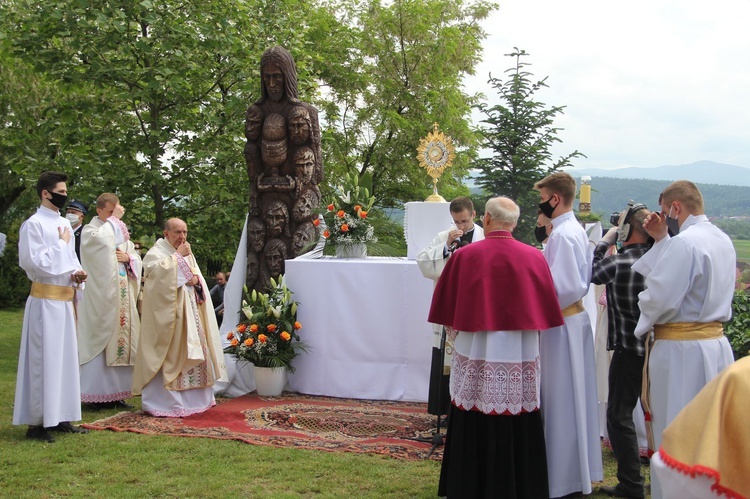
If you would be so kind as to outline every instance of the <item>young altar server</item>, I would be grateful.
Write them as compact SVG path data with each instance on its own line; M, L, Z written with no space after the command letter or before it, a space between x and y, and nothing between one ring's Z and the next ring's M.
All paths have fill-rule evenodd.
M576 191L576 179L564 172L556 172L537 182L534 187L540 192L540 211L551 220L553 227L543 253L552 273L558 304L565 319L565 324L542 333L540 343L540 354L542 370L542 409L544 418L549 474L550 497L559 497L574 493L592 493L592 482L602 480L603 474L599 426L593 334L589 317L583 306L582 300L587 294L591 278L593 254L586 232L576 219L572 209Z
M56 441L49 431L86 434L88 430L74 426L69 422L81 420L80 389L74 303L77 288L86 280L87 274L81 267L76 255L70 222L59 215L67 199L67 175L57 172L43 172L37 181L37 191L41 204L36 213L22 224L19 237L19 264L26 272L31 282L31 291L26 303L22 330L13 416L13 425L28 425L27 438L50 442Z
M657 243L632 267L646 277L646 289L639 294L640 317L635 330L636 336L642 337L654 331L654 342L647 357L649 389L643 391L644 407L650 409L654 451L660 446L664 429L707 383L733 361L732 350L723 332L722 322L730 320L735 281L736 254L730 238L710 222L704 213L703 197L693 182L682 180L671 183L660 196L661 213L652 213L644 223L644 227ZM652 476L652 499L662 498L658 477ZM675 237L668 237L669 229Z

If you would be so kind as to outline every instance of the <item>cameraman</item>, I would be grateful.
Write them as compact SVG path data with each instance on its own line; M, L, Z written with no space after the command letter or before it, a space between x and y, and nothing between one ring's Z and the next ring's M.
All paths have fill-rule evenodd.
M644 480L641 474L638 442L632 415L640 394L645 351L644 338L639 339L633 334L639 318L638 295L645 287L645 278L631 269L632 265L647 252L653 242L642 224L650 213L645 206L631 202L619 215L615 213L610 221L614 226L603 237L594 250L592 284L606 284L608 323L607 350L613 350L609 373L609 395L606 416L608 433L618 466L617 475L619 482L618 486L602 486L601 491L616 497L645 498ZM605 257L606 252L617 240L622 243L621 252Z

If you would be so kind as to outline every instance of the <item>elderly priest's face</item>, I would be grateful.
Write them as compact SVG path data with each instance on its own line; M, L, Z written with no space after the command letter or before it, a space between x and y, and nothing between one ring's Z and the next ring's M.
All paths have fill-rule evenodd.
M169 221L167 226L164 231L164 236L171 245L175 248L177 248L187 240L187 234L188 232L186 223L184 221L177 219L173 219Z

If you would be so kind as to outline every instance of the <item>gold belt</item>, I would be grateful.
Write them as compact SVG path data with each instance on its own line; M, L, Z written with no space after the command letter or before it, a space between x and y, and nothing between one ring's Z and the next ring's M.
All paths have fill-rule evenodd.
M584 306L583 308L582 300L579 300L561 310L563 317L568 317L580 313L584 311Z
M37 298L61 301L73 301L75 294L75 289L72 287L47 284L36 282L32 282L30 296Z
M699 340L721 338L724 334L722 323L718 321L704 323L696 322L684 322L660 324L654 325L654 340L675 340L680 341Z

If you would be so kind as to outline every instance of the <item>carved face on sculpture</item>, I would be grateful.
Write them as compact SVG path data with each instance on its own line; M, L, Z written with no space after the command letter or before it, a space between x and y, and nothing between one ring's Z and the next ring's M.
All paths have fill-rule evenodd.
M279 239L270 239L264 250L264 255L266 266L270 276L276 278L283 272L284 266L284 262L287 256L287 251L286 244Z
M315 159L313 151L308 147L303 147L296 152L294 156L295 174L298 184L311 184L313 180L314 169L315 165Z
M288 223L289 219L288 209L285 203L279 200L274 200L269 205L264 215L264 221L267 228L267 233L268 237L277 237L284 233ZM287 236L289 235L287 230L286 232Z
M312 223L304 223L298 227L293 235L292 242L292 250L294 257L298 256L309 250L312 245L317 239L317 233L316 229Z
M273 101L278 102L285 99L295 101L298 99L297 80L297 72L293 57L287 50L280 46L275 46L266 50L261 57L260 63L261 79L261 97L259 103L265 102L267 98Z
M289 137L293 144L300 145L306 143L310 138L311 122L309 114L306 108L302 106L295 106L290 112L288 119Z
M308 221L313 214L313 210L319 205L320 199L319 193L314 189L310 189L303 192L295 201L292 211L292 219L296 222Z
M264 224L259 218L250 218L248 222L247 234L248 242L248 248L251 253L260 253L265 245L266 231Z
M248 140L253 141L257 141L260 137L261 132L263 128L263 112L259 106L253 104L248 108L246 112L245 135Z
M284 75L279 65L274 62L270 62L262 68L262 79L269 96L272 101L279 102L284 96Z
M246 269L246 284L249 288L258 280L260 273L260 269L259 258L257 254L250 254L247 256Z

